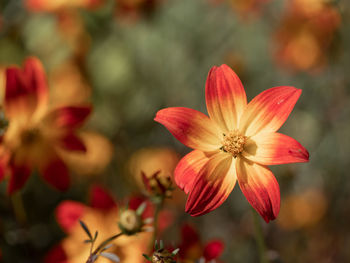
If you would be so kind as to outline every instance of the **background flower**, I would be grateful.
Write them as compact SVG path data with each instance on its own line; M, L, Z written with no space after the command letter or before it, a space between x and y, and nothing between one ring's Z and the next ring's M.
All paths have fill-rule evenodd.
M34 12L27 7L26 1L2 0L0 4L0 66L21 65L27 56L37 56L46 68L51 104L59 105L92 102L95 111L79 136L92 145L94 159L90 160L90 155L79 154L76 160L70 156L63 160L70 168L72 184L66 192L55 191L38 176L33 175L21 191L11 197L6 194L6 180L0 183L0 244L3 262L40 263L48 250L63 239L63 234L55 219L54 210L63 200L74 200L86 205L89 186L94 183L105 185L120 201L139 191L126 169L129 158L140 149L164 147L172 149L180 156L184 156L190 151L153 120L155 113L163 107L182 106L205 112L206 107L203 90L208 70L214 65L227 64L235 71L245 85L248 101L268 87L288 85L304 90L291 116L281 128L281 132L299 140L311 153L310 163L275 166L270 167L280 185L282 205L279 219L263 226L263 232L271 261L296 262L348 262L350 257L348 249L350 211L348 206L350 186L347 176L349 168L350 142L347 138L350 131L349 115L350 103L349 95L350 77L348 71L350 60L349 7L346 1L301 0L297 1L243 1L261 3L258 8L243 13L233 9L230 1L199 1L193 0L159 1L148 11L142 8L130 13L117 12L115 0L101 1L96 8L73 6L59 10ZM166 200L165 207L173 212L172 225L159 236L165 243L174 246L180 243L180 229L183 222L189 222L199 230L203 241L218 238L226 244L221 258L224 262L259 262L253 230L250 205L240 191L236 189L220 208L204 216L193 218L184 212L184 204L172 205L178 199ZM316 209L312 217L294 214L300 202L307 213ZM105 139L85 139L85 132L100 135ZM289 48L296 56L284 55L286 46L299 48ZM312 189L317 199L310 199L306 193ZM316 205L310 207L310 200L318 200ZM22 211L18 196L22 196ZM75 176L86 173L93 176Z

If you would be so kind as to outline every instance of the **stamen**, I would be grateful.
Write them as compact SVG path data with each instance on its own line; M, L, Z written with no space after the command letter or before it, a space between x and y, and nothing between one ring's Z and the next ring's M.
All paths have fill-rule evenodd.
M222 148L219 148L225 152L231 153L235 159L244 149L244 146L246 142L247 138L246 136L240 134L238 130L234 130L232 131L231 131L227 134L223 134Z

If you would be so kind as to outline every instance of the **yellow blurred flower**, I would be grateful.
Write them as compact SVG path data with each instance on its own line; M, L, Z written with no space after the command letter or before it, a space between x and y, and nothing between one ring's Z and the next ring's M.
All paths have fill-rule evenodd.
M178 154L173 150L169 148L163 147L158 148L144 148L137 151L133 154L128 162L128 169L133 178L137 185L140 189L144 189L144 186L141 175L141 172L145 172L146 176L150 176L154 174L158 171L160 171L159 176L162 177L172 177L175 168L180 158Z
M74 60L70 59L53 68L49 74L50 90L50 102L52 105L59 106L63 104L79 104L88 102L92 93L91 89L77 64Z
M309 227L314 225L321 220L323 216L324 216L328 206L327 200L324 194L321 190L312 188L306 190L302 193L289 195L283 200L281 208L279 217L277 221L278 225L282 228L288 230L293 230L305 227Z

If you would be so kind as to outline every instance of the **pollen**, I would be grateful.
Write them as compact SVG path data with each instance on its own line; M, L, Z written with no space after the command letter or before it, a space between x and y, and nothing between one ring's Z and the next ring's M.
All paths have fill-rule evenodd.
M246 142L247 138L246 136L240 134L238 130L233 130L228 133L223 135L222 147L220 149L224 151L224 152L231 153L235 159L244 149L244 146Z

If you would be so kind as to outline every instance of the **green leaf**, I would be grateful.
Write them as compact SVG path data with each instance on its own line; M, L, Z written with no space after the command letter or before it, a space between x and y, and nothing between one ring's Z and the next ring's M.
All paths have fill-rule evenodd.
M145 203L147 202L143 202L138 208L137 207L136 214L140 216L141 214L142 216L142 212L143 213L145 209L147 204Z
M83 221L79 220L79 222L82 227L88 236L89 236L90 240L93 240L91 233L87 226Z
M174 256L178 253L180 249L178 248L174 250L173 249L172 253Z
M151 262L152 261L150 257L148 255L144 254L142 254L147 260Z
M98 231L96 231L94 236L93 241L96 241L98 235Z

